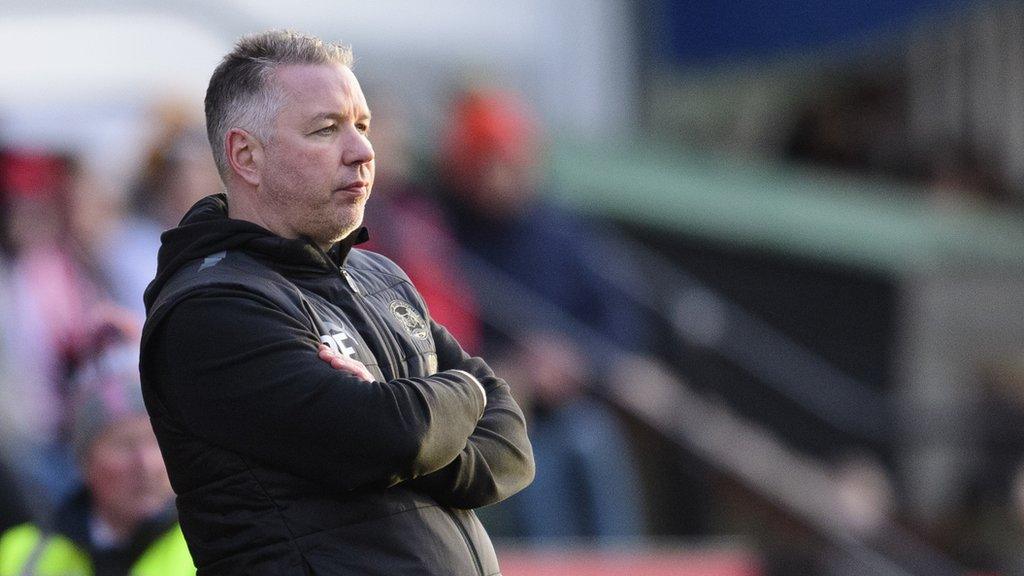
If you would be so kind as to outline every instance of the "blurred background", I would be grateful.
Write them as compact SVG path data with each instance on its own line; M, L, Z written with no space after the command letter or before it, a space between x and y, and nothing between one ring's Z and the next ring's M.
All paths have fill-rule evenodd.
M340 1L0 1L0 159L0 529L49 516L83 482L72 446L78 373L96 359L97 333L142 322L142 291L154 273L160 231L174 226L193 201L220 190L203 127L202 100L209 74L238 36L266 28L292 28L350 44L372 111L378 176L367 212L372 246L407 268L438 320L506 375L527 413L539 471L527 491L479 513L494 538L506 575L625 574L706 576L1024 574L1024 2L995 0L706 0Z

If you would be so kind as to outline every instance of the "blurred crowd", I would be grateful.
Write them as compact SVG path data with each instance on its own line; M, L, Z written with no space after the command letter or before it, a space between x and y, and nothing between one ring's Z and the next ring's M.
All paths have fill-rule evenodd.
M543 177L545 138L524 103L511 94L486 87L458 92L451 100L434 158L423 160L404 110L394 101L374 103L373 141L377 159L377 181L367 212L368 246L399 262L425 297L431 313L471 352L485 356L510 383L526 413L537 464L536 481L506 502L478 511L493 536L535 541L621 542L654 536L749 534L785 548L788 533L802 534L792 520L704 464L680 455L672 443L607 401L607 387L648 379L662 367L649 351L665 350L660 324L602 275L604 226L551 201ZM137 143L148 150L132 182L110 182L86 168L71 151L12 148L0 152L0 238L0 483L0 576L15 574L31 563L91 564L96 574L125 574L127 566L157 565L149 574L186 574L192 568L175 524L172 493L141 403L136 365L143 290L154 275L161 231L174 226L192 203L221 189L202 125L185 114L157 114L153 141ZM884 539L886 522L898 514L896 482L876 457L846 455L832 467L841 505L834 514L866 540ZM1000 503L1010 504L995 521L1003 542L976 567L1024 570L1018 550L1024 547L1024 469L1019 469ZM827 157L832 116L825 111L794 136L791 151L796 158ZM811 563L824 574L862 573L825 553ZM622 260L614 262L620 274L641 278L645 272ZM774 573L808 573L807 562L789 570L783 560ZM740 514L722 503L749 509Z
M152 574L184 574L190 566L174 525L173 496L141 402L136 364L139 332L145 316L141 295L154 274L161 232L174 226L192 203L221 189L201 124L165 110L153 120L158 126L137 173L130 183L107 182L69 151L11 147L0 154L0 199L3 205L0 271L0 407L0 575L38 568L57 571L92 565L95 574L124 574L159 557L166 565ZM547 201L541 191L541 137L522 104L512 96L491 90L467 91L452 102L451 123L434 170L419 171L401 109L384 101L375 113L374 139L379 173L367 217L372 249L385 253L404 267L427 300L432 315L457 336L464 347L501 365L529 413L540 472L532 488L485 514L498 534L528 538L635 537L644 533L642 499L633 458L616 413L590 395L607 367L554 324L489 322L478 304L483 297L466 274L463 254L471 247L527 298L543 298L587 325L632 348L644 348L642 320L609 297L601 279L583 265L590 250L586 222Z

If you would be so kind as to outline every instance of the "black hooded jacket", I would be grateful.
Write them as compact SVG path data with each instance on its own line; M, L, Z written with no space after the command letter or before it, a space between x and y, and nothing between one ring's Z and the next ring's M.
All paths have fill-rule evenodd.
M444 328L432 321L422 300L402 270L383 256L351 247L367 234L362 229L325 252L310 241L283 239L254 224L227 218L226 197L218 195L204 198L191 209L179 227L163 234L157 276L145 293L147 313L140 364L145 398L177 498L180 523L201 576L228 574L263 575L315 574L490 575L500 573L489 538L471 509L499 501L526 486L533 477L533 460L523 418L507 387L481 359L468 356ZM364 363L377 380L370 383L331 367L316 356L320 342Z

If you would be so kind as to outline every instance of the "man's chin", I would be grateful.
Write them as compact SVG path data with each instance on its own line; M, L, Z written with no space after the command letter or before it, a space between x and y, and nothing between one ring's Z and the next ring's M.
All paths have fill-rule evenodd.
M361 219L360 221L352 225L332 231L330 233L317 236L310 235L311 240L312 239L325 250L344 239L357 230L361 225Z

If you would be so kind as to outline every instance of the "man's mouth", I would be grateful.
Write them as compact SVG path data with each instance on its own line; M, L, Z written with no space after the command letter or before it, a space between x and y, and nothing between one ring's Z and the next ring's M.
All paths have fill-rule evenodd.
M361 180L357 180L346 185L338 189L353 194L364 194L368 193L368 189L369 185L368 182Z

